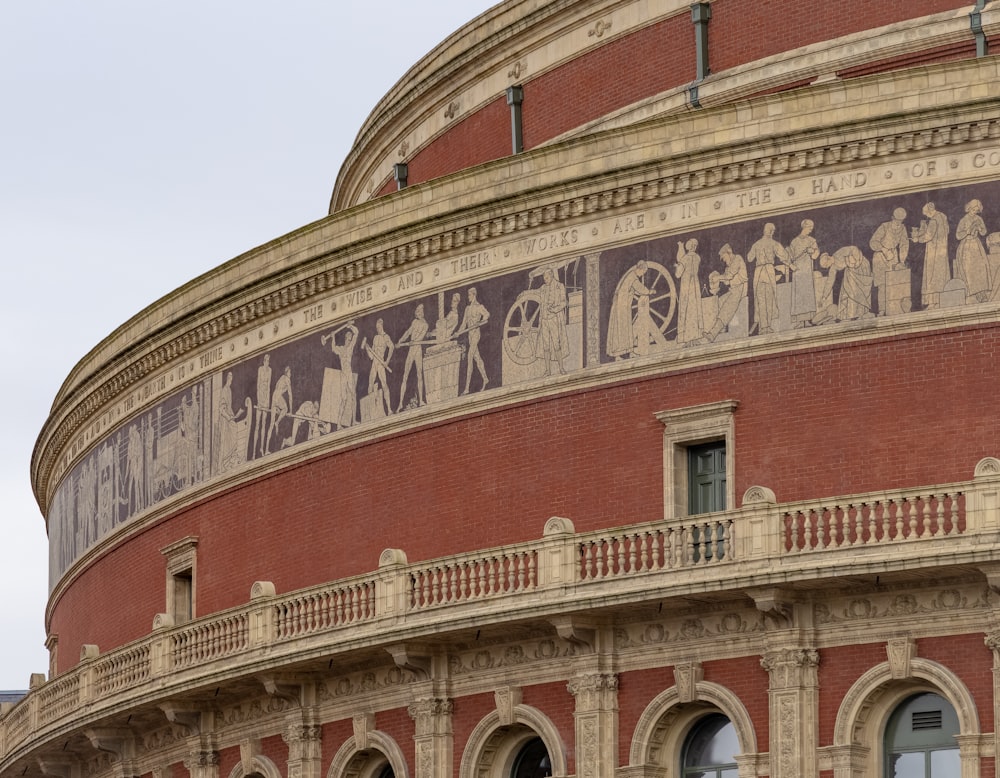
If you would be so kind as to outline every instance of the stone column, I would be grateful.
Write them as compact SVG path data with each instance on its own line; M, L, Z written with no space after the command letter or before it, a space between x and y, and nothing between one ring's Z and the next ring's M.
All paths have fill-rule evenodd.
M321 764L322 752L321 735L322 729L313 715L303 712L302 716L295 714L291 717L282 736L289 750L287 774L288 778L322 778L322 768Z
M818 652L812 649L785 648L766 652L760 663L769 675L770 763L770 778L795 778L818 775L817 745L818 741Z
M618 680L616 675L604 673L577 674L566 686L575 699L576 775L580 778L613 778L617 767L618 725Z
M453 704L450 699L436 697L419 699L408 706L408 713L415 723L415 778L453 778L452 753L453 747L452 718Z

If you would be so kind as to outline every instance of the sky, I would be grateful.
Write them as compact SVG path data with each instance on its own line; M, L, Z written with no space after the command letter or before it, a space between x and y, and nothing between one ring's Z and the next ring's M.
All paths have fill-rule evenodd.
M190 279L258 245L325 216L336 174L363 122L377 102L415 62L456 29L494 5L493 0L437 0L429 5L408 0L177 0L155 3L142 0L1 0L0 5L0 253L7 294L0 311L0 407L4 407L7 429L0 455L0 527L4 556L0 569L0 689L27 689L30 674L47 672L44 613L47 596L47 544L44 521L30 490L30 454L58 388L78 360L132 315Z

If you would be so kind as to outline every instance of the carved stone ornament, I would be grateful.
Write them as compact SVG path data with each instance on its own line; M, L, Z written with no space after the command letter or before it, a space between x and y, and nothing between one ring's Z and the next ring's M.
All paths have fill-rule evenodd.
M612 22L610 21L598 20L592 28L588 30L588 37L593 37L598 39L602 38L605 33L612 28Z
M369 745L368 739L370 732L374 730L375 726L375 718L374 713L356 713L352 720L355 743L355 747L361 751L368 749Z
M250 596L251 601L269 597L273 597L277 594L274 584L269 581L255 581L251 587Z
M523 695L520 687L507 686L507 687L498 688L494 693L495 702L502 726L509 726L515 723L515 708L521 704Z
M548 537L554 535L559 535L572 534L576 531L573 522L569 519L555 516L546 521L543 531L543 537Z
M764 486L755 485L748 488L744 494L742 502L743 506L758 504L772 505L777 503L775 494L772 490Z
M916 642L911 636L902 636L888 639L886 647L888 661L892 679L904 679L911 677L911 661L916 655Z
M985 457L976 464L974 471L974 477L988 477L1000 475L1000 459L993 457Z
M819 652L813 649L784 649L765 653L761 660L761 665L770 675L770 689L781 689L815 684L816 669L819 663Z
M610 695L618 692L618 678L616 674L592 673L577 676L568 682L567 689L576 699L576 710L595 710L601 707L601 697L606 694Z
M428 698L418 700L408 706L407 711L410 717L415 723L415 736L423 736L435 734L440 728L435 725L439 723L445 723L440 720L449 720L454 707L452 700L441 698Z
M704 675L702 666L700 662L686 662L677 664L674 668L674 676L680 702L685 703L694 702L697 698L697 684L703 680Z
M382 551L377 567L381 568L393 565L405 565L407 562L407 557L404 551L400 549L387 548Z
M240 755L240 760L244 776L249 775L254 772L253 762L261 753L261 747L259 739L244 739L239 743Z

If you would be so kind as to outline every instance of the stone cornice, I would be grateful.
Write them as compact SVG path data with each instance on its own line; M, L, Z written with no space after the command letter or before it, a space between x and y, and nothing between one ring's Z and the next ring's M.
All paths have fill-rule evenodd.
M110 336L78 365L57 397L32 457L33 486L44 511L50 494L50 475L68 440L118 394L228 335L247 330L330 292L390 274L399 267L471 251L517 234L529 235L636 208L651 207L773 180L801 171L831 171L870 160L906 159L948 147L956 151L980 147L1000 139L1000 75L995 59L920 68L887 76L836 83L652 122L568 142L485 165L322 220L221 266L147 309ZM496 196L496 184L515 178L521 185L514 194ZM870 105L865 90L876 84L884 99ZM809 126L789 134L797 119L808 118ZM906 113L918 98L923 110Z

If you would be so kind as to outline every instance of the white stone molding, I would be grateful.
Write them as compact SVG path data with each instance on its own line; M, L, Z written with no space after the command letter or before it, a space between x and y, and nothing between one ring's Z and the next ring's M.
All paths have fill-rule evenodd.
M514 707L514 723L508 726L502 725L499 712L495 710L486 715L475 727L469 737L462 755L458 776L462 778L507 778L520 748L528 741L535 737L542 738L552 764L552 777L565 778L567 771L566 746L557 728L544 713L528 705L520 704ZM334 775L327 778L339 778Z
M228 775L228 778L247 778L258 775L264 778L283 778L282 774L277 765L267 757L259 754L253 754L251 761L251 770L247 772L242 761L237 762Z
M838 711L835 726L833 747L847 751L834 768L834 778L862 778L880 774L883 757L882 737L888 718L899 703L912 694L923 692L938 693L953 706L958 716L960 733L961 778L978 778L981 734L976 704L969 690L953 671L935 661L911 656L909 663L909 677L902 679L895 678L889 660L863 673L847 692Z
M664 516L667 520L688 515L688 478L687 447L714 441L724 441L726 454L726 510L736 509L735 480L735 431L734 414L739 404L737 400L729 400L657 412L655 416L664 425L663 438L663 464Z
M387 763L391 766L396 778L410 778L407 762L402 750L394 739L387 734L378 730L371 730L366 733L366 742L362 749L354 736L347 739L337 751L326 774L326 778L375 778Z
M668 768L680 753L685 738L695 723L707 713L718 712L728 717L736 730L741 752L737 761L740 778L750 778L756 773L753 769L754 760L741 758L757 754L757 740L752 720L746 708L736 694L722 686L711 682L699 681L695 684L696 698L688 704L682 701L679 688L675 686L660 693L647 706L638 720L632 739L629 755L629 766L634 768L647 767Z

